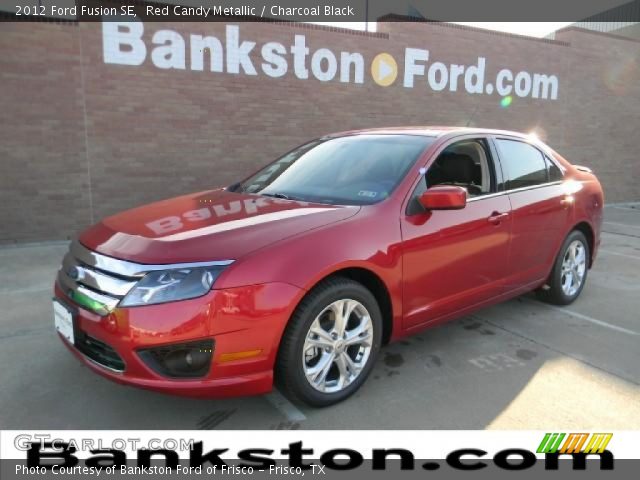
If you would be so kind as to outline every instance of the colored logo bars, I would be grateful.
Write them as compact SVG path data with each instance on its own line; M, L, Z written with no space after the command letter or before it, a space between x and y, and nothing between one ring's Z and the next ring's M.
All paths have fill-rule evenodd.
M612 433L594 433L590 435L589 433L572 433L568 434L562 433L546 433L536 452L539 453L550 453L571 454L576 453L595 454L604 452L612 437ZM586 443L586 448L582 448Z

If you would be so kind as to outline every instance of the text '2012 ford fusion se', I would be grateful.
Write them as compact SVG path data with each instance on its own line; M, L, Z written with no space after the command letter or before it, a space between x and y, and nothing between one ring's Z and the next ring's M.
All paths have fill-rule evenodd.
M81 233L64 259L55 284L54 323L66 346L92 370L116 382L171 393L207 397L265 393L276 382L289 397L316 406L326 406L345 399L360 387L370 372L383 344L534 289L545 300L563 306L580 296L599 244L604 196L599 182L588 168L575 166L540 141L518 133L480 129L423 127L354 131L319 138L294 149L245 180L231 186L165 200L111 216Z

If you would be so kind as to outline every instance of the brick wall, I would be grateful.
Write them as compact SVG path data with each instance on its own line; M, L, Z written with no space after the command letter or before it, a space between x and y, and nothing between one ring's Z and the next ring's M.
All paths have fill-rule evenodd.
M296 79L289 60L289 72L280 78L211 72L206 62L204 71L158 69L149 58L140 66L104 64L101 24L3 23L0 32L0 80L2 99L0 121L0 243L68 238L100 217L146 202L234 182L300 142L329 132L364 127L416 124L449 124L540 131L551 145L572 161L592 167L601 178L609 202L640 200L637 130L640 125L640 43L573 29L558 33L555 43L438 24L379 23L379 35L365 35L318 27L238 22L241 40L257 41L252 57L258 68L261 44L273 40L290 47L296 34L303 34L312 53L319 48L362 53L365 60L364 84ZM429 49L430 61L471 65L481 56L487 59L486 79L491 80L501 68L558 75L559 82L558 100L517 99L507 108L501 107L499 95L472 95L465 92L432 91L421 77L411 89L402 86L404 47ZM224 40L226 27L223 23L145 24L144 39L150 51L153 32L170 28L188 39L190 34L211 35ZM370 62L379 52L388 52L398 60L399 78L389 87L378 86L369 75Z

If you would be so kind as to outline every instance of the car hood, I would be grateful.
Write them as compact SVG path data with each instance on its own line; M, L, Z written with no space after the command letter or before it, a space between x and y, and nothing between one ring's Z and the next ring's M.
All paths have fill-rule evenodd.
M264 246L306 231L349 218L357 213L361 207L351 206L336 206L287 200L255 195L238 194L221 189L202 192L161 201L129 210L106 218L82 233L78 240L87 248L109 256L146 264L160 264L237 259Z

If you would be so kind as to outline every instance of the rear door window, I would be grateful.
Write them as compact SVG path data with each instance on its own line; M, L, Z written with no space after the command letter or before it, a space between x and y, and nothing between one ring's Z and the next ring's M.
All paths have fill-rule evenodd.
M515 140L499 139L495 139L499 150L501 162L506 180L506 189L510 190L527 187L535 186L549 182L547 165L543 155L538 149L524 142Z
M563 181L563 172L548 156L544 156L547 163L548 168L549 180L550 182Z

